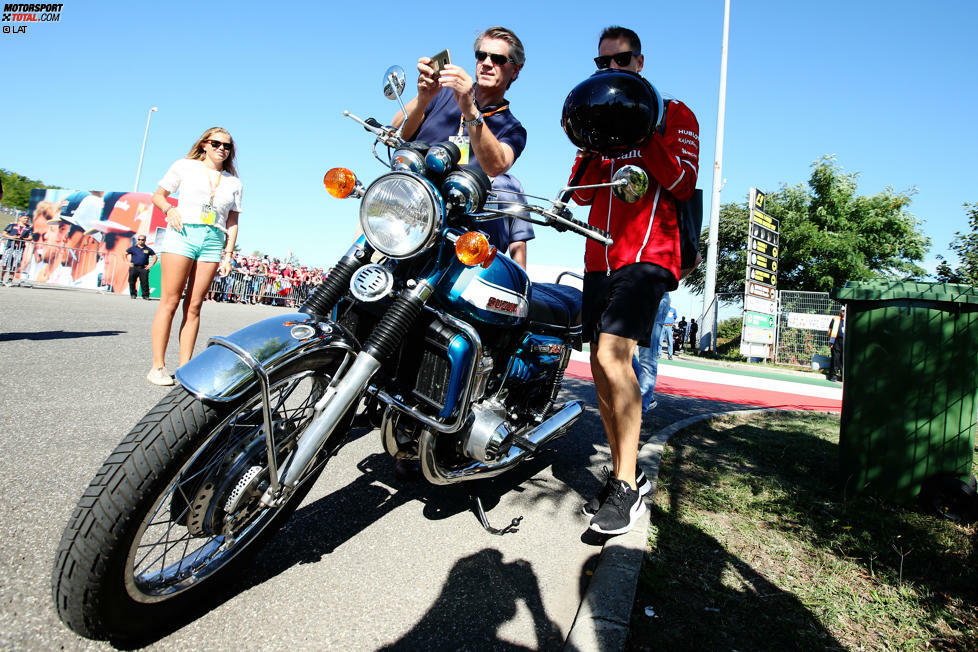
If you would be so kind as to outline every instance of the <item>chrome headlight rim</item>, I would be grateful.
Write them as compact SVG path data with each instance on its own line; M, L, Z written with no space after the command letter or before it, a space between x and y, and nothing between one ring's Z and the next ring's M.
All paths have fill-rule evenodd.
M440 192L428 179L418 174L406 171L393 171L377 178L368 186L361 200L360 209L360 225L366 239L375 250L391 259L406 259L416 256L435 245L444 220L444 205ZM392 181L407 182L422 190L427 198L430 209L430 218L423 232L423 237L419 239L416 245L405 250L386 247L380 242L370 228L368 210L372 195L372 191L376 192L378 187Z

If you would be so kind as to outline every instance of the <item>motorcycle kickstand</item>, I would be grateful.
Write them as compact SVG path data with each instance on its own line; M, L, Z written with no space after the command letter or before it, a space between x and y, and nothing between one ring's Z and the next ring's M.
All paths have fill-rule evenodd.
M502 529L498 529L491 527L481 501L481 497L476 494L469 494L469 497L472 502L472 508L480 523L485 530L491 534L501 536L508 533L514 532L518 532L518 527L523 519L522 515L516 518L512 519L511 523Z

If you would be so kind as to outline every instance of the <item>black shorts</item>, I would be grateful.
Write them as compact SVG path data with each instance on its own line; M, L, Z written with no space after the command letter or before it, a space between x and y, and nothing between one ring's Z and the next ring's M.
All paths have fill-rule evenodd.
M585 274L583 286L582 321L584 341L597 342L599 332L603 332L635 340L642 346L649 346L655 317L659 303L674 277L668 270L651 263L633 263L615 270L609 275L605 272L589 272Z

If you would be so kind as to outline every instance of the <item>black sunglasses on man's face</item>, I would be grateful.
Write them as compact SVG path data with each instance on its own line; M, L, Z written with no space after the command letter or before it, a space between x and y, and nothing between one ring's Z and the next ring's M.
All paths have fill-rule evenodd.
M496 53L488 53L481 50L475 51L475 56L478 62L482 62L488 56L494 65L501 66L508 62L515 63L513 59L504 55Z
M606 55L595 57L594 60L598 69L604 69L609 68L611 61L614 60L615 64L620 67L624 67L629 65L633 56L639 57L640 53L632 51L625 51L610 55Z

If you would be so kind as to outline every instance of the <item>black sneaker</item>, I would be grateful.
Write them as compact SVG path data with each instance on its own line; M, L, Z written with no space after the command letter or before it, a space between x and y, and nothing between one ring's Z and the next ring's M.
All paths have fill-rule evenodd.
M594 516L606 500L611 490L613 476L607 467L602 467L607 481L599 494L586 503L582 508L582 513L588 516ZM652 487L650 482L641 469L638 469L636 475L636 484L638 491L641 496L647 496L651 491Z
M589 526L591 530L604 534L613 535L622 534L630 531L637 521L645 511L646 507L639 492L630 488L626 482L613 478L612 487L607 499L592 519Z

